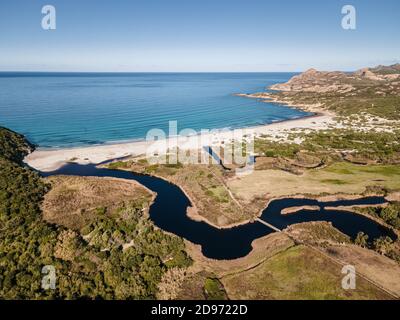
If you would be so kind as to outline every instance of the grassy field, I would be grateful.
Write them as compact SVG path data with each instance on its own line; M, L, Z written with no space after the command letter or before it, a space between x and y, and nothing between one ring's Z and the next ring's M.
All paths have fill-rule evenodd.
M274 233L256 240L252 243L253 249L246 257L233 260L216 260L207 258L202 255L200 246L195 245L186 241L186 249L194 261L194 265L191 268L193 274L186 278L180 292L178 299L191 300L205 299L222 298L226 299L227 295L220 281L216 282L211 280L220 279L232 274L238 274L248 270L252 269L258 265L263 261L295 245L293 241L286 235L282 233Z
M303 246L297 246L288 249L265 261L255 268L241 273L223 278L222 282L230 299L347 299L386 299L390 297L377 288L360 278L357 278L356 286L356 290L344 290L341 286L341 281L344 275L341 272L342 267L333 263L328 259Z
M310 194L317 195L325 193L328 194L343 193L348 194L362 194L367 186L378 186L388 189L395 190L400 189L400 165L369 165L367 166L357 165L345 162L340 162L319 170L309 170L301 175L296 175L279 170L261 170L240 179L231 179L227 184L237 197L250 203L254 197L258 197L266 195L270 198L300 194Z
M218 279L212 278L206 278L204 284L204 291L206 296L208 300L226 300L226 294L224 290L223 286Z
M186 249L189 255L192 257L195 262L195 267L199 270L205 270L213 274L218 278L220 278L232 274L236 274L255 267L262 261L282 251L286 250L296 244L288 236L283 233L273 233L255 240L252 244L253 250L246 256L238 259L230 260L216 260L205 257L201 252L201 247L193 244L186 241Z
M193 274L186 279L179 297L183 299L203 299L207 298L206 289L207 282L211 292L225 292L229 299L382 299L391 298L378 288L366 281L359 275L356 280L357 290L346 291L341 288L341 281L344 276L341 272L342 266L335 261L340 261L342 265L348 264L355 265L356 271L396 295L400 295L400 267L395 261L370 250L352 244L350 238L336 230L332 225L326 222L313 222L293 225L284 233L275 233L256 240L253 244L254 250L247 256L239 259L228 261L208 259L201 255L197 246L191 245L187 246L190 255L195 261L192 269ZM304 245L296 245L293 239L305 244L318 248L324 255ZM224 287L216 286L215 282L208 283L206 279L218 279Z

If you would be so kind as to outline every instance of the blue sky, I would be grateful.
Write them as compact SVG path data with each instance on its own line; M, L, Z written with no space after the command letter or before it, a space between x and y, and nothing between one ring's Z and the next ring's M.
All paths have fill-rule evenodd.
M214 71L301 71L311 67L327 70L353 70L361 67L400 62L400 0L284 0L280 1L260 0L102 0L0 0L0 70L7 71L148 71L152 72L165 71L201 72ZM41 28L41 7L47 4L55 5L57 16L57 30L46 31ZM351 3L357 10L357 30L344 30L341 26L341 7Z

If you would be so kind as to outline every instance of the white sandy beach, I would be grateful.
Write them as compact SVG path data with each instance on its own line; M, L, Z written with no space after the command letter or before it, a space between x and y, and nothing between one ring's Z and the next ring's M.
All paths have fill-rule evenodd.
M154 141L136 141L132 142L100 145L96 146L65 149L38 149L26 157L24 161L31 167L41 171L47 172L55 170L59 168L68 162L73 162L81 164L95 164L114 159L131 156L137 156L145 154L150 147L154 145ZM289 131L309 129L312 130L323 130L328 128L333 125L337 125L337 122L333 120L333 115L327 114L322 114L314 116L285 121L259 126L233 130L220 131L216 133L209 133L201 136L201 140L197 135L176 137L157 141L161 152L177 146L182 149L197 149L223 141L228 142L234 136L253 136L268 135L272 137L280 137Z

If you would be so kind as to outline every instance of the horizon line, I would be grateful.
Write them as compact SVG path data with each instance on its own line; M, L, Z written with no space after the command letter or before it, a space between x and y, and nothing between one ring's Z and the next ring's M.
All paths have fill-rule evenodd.
M158 74L162 73L169 74L173 73L178 74L200 74L221 73L219 74L227 73L225 74L234 73L302 73L312 68L308 68L300 71L255 71L36 71L38 70L33 71L29 71L21 70L23 71L7 70L0 70L0 74L9 73L38 73L45 74L43 73L52 74L62 74L60 73L69 74L74 74L72 73L79 74ZM356 69L352 70L333 70L340 72L354 72ZM321 71L334 71L332 70L321 70L315 69Z

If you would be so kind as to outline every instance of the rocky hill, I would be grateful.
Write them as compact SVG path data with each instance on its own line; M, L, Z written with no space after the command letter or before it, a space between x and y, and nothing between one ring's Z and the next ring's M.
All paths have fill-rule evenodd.
M381 65L371 69L371 71L377 74L385 75L392 74L399 74L400 72L400 63L389 66L383 66Z
M353 73L335 72L328 72L318 71L314 69L310 69L299 75L295 76L286 83L273 85L269 89L280 91L303 92L315 92L320 93L333 92L346 93L356 90L360 87L371 86L377 85L390 88L393 87L397 93L400 93L400 64L389 66L379 66L375 68L364 68Z
M378 117L390 120L400 120L400 64L396 64L389 66L380 66L373 68L364 68L351 73L339 72L327 72L311 69L301 74L295 76L285 83L276 84L268 88L268 91L250 94L241 95L252 98L263 99L268 102L274 102L284 104L304 110L317 113L329 111L341 116L351 116L368 115L372 117Z
M346 83L347 74L340 72L324 72L318 71L314 69L310 69L305 72L292 78L288 82L281 84L275 84L269 88L273 90L284 91L307 92L318 92L345 91L349 91L353 87Z

